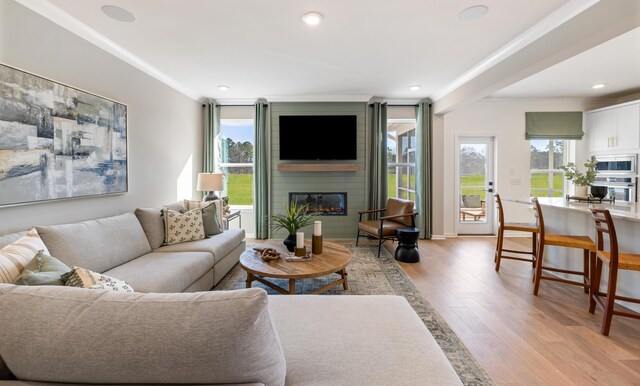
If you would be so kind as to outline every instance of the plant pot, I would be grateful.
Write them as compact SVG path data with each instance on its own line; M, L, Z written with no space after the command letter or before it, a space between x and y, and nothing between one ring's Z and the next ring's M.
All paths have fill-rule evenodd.
M591 195L592 197L596 198L601 199L605 198L608 192L608 188L604 186L592 186L590 187Z
M587 186L585 185L575 185L575 191L574 195L577 197L587 197Z
M285 238L283 242L289 252L294 252L294 251L296 244L296 235L294 234L290 234Z

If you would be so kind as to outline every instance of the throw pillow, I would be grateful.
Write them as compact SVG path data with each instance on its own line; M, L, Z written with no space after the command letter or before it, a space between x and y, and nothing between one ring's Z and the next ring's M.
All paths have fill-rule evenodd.
M165 226L165 245L176 244L191 241L201 240L205 238L202 216L202 209L195 209L182 213L170 210L166 208L162 210Z
M206 237L222 233L223 231L222 227L218 220L217 209L215 203L210 203L210 204L202 208L203 216L203 224Z
M70 268L59 260L40 251L36 255L25 267L21 274L14 282L14 284L21 285L64 285L64 283L61 279L61 275L70 272L72 268Z
M66 286L95 289L111 289L112 291L123 292L134 292L133 288L123 280L116 279L96 272L74 266L73 271L70 272L61 276L61 279L64 281Z
M206 234L208 236L224 232L223 231L223 217L222 200L218 199L211 201L203 202L205 201L188 200L184 199L184 206L186 210L191 210L197 208L204 208L210 205L214 207L209 210L215 210L215 215L213 219L214 223L212 231L217 233ZM203 221L208 222L209 220L203 218ZM214 229L219 229L219 233Z
M18 277L24 268L35 256L40 250L49 255L49 251L40 238L35 228L31 228L26 235L17 240L13 243L6 246L0 250L0 283L13 283Z

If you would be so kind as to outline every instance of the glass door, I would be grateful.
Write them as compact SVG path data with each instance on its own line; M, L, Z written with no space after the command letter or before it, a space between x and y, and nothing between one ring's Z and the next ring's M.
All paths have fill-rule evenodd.
M494 211L493 196L494 187L493 172L494 168L493 155L493 137L459 137L457 151L457 234L493 234L493 215Z

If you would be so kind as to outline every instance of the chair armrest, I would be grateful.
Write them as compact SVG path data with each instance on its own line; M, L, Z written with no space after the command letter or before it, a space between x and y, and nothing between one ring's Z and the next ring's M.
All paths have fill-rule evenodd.
M386 208L382 208L384 209L377 209L361 211L357 212L360 214L364 214L371 213L381 212L386 210Z
M395 215L380 217L379 220L388 220L396 218L411 216L415 216L419 213L415 212L410 212L412 213L407 213L403 214Z

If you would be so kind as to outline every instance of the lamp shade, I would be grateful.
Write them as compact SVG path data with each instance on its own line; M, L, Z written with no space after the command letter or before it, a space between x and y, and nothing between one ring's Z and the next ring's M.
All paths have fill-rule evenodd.
M199 173L197 181L197 191L208 191L210 192L215 191L219 191L223 190L223 173Z

